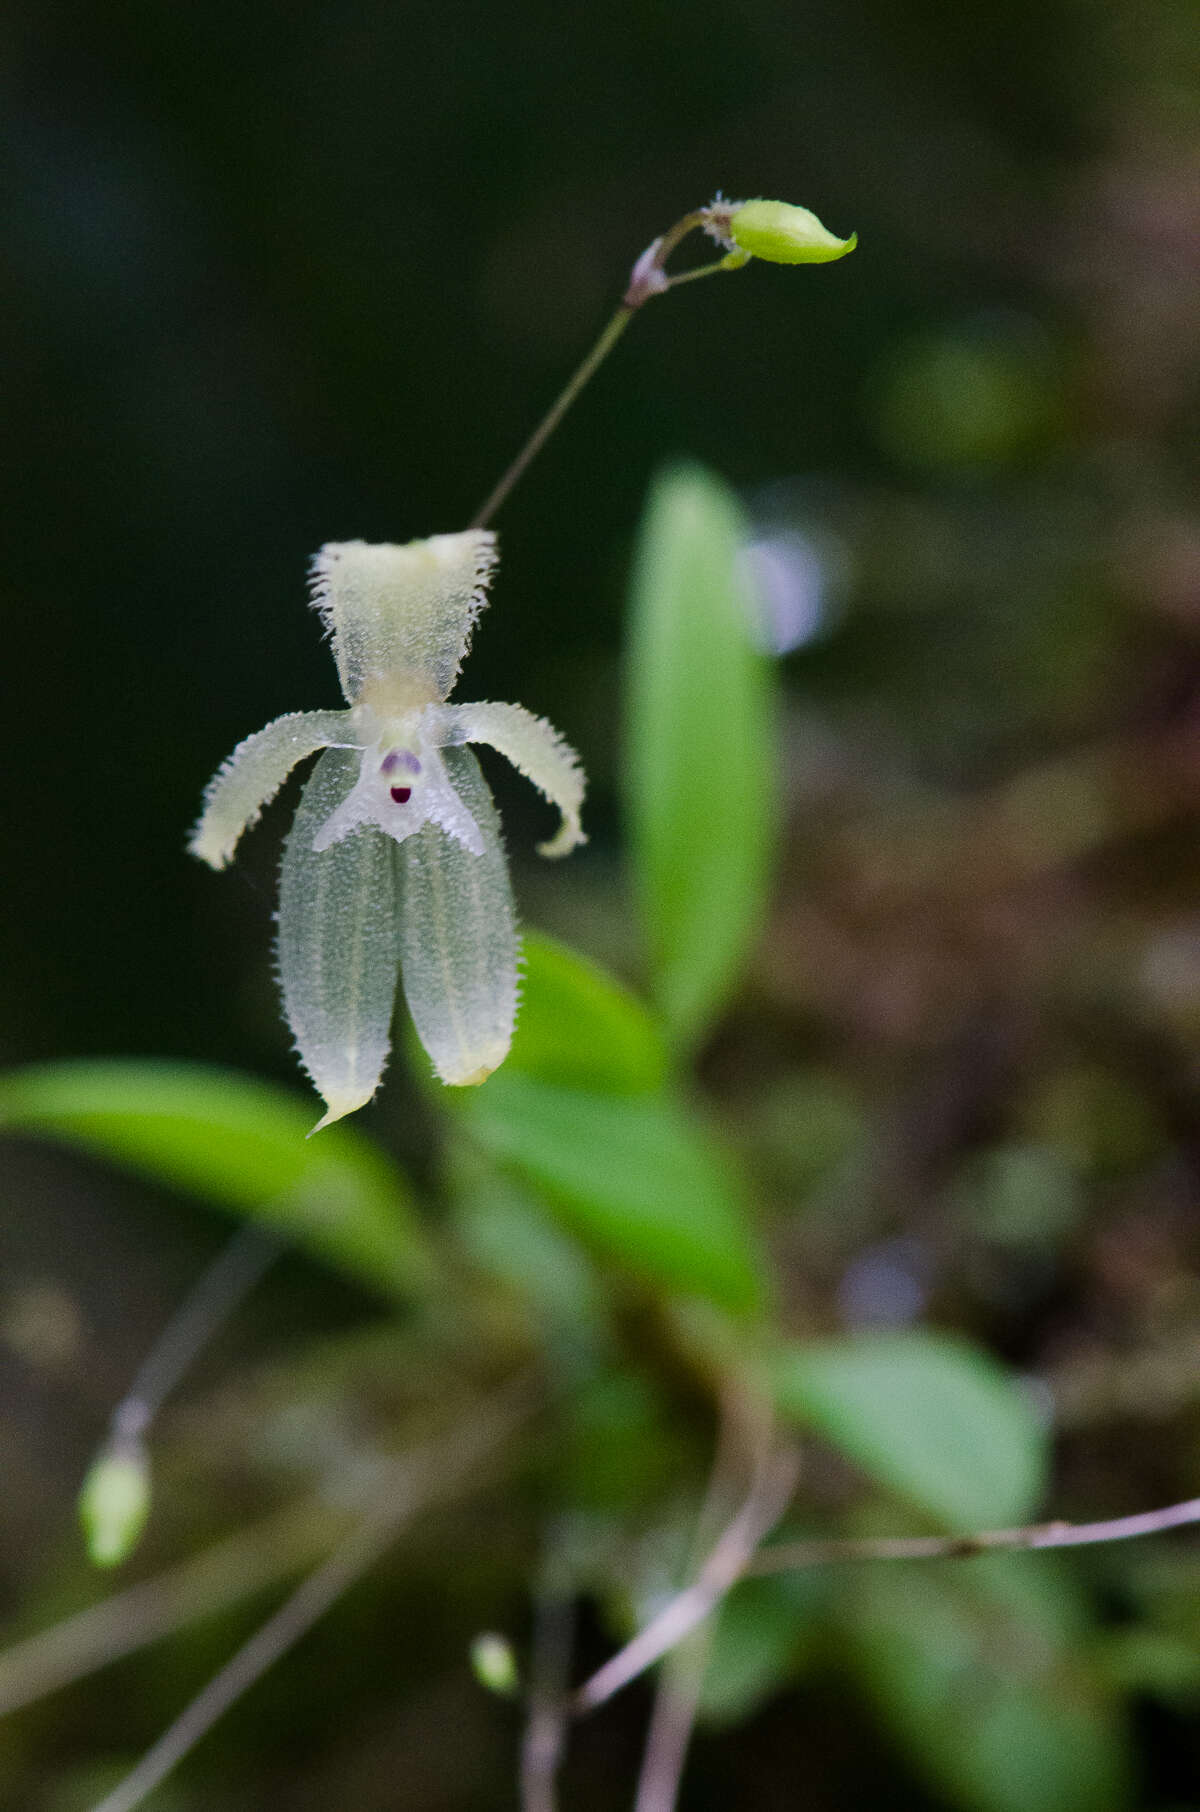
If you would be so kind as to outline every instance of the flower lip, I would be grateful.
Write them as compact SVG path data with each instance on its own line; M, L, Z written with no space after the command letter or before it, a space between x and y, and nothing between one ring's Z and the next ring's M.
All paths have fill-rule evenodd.
M396 776L403 774L409 775L409 784L398 778L389 787L390 798L394 804L401 806L408 804L412 796L413 788L410 780L421 772L421 763L415 754L408 749L392 748L380 763L380 773L390 781Z

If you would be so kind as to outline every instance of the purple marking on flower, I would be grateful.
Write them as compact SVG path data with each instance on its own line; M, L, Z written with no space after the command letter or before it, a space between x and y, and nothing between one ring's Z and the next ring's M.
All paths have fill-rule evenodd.
M419 774L421 770L421 765L415 754L408 750L392 749L384 758L381 764L381 772L386 775L390 774L401 768L414 775Z
M412 791L411 786L391 786L390 795L393 801L399 805L405 805L411 797Z

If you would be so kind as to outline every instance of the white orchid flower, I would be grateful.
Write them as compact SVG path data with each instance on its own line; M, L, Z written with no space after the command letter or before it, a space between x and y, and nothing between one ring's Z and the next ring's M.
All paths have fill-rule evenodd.
M325 750L305 787L283 857L278 933L279 969L285 1009L302 1060L327 1105L322 1127L363 1105L373 1096L386 1061L398 970L415 1026L441 1080L457 1086L480 1082L505 1059L516 1013L518 942L512 897L497 815L470 744L489 742L561 810L561 827L540 853L561 857L584 840L579 817L585 782L578 758L551 725L516 704L447 704L496 561L493 534L472 530L406 544L333 543L313 561L313 599L330 635L347 710L289 713L243 741L214 777L188 848L215 868L222 868L299 760Z

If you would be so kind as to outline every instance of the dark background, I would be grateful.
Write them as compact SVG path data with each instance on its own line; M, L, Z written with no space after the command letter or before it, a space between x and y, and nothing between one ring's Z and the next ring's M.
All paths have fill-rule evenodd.
M748 269L651 306L499 518L503 563L462 690L547 712L582 752L592 779L589 850L547 878L520 857L545 826L536 804L496 772L528 915L637 977L620 864L619 650L627 559L649 474L669 455L699 457L734 483L765 530L802 534L822 576L812 637L784 663L787 839L776 914L741 1005L703 1060L704 1086L746 1147L773 1213L804 1203L847 1137L869 1139L853 1227L815 1206L785 1252L785 1293L826 1319L855 1320L863 1250L930 1308L1061 1387L1073 1508L1119 1511L1196 1490L1200 1247L1195 1228L1200 1156L1200 526L1195 515L1200 177L1196 13L1172 0L976 0L966 8L828 0L453 7L336 3L34 6L15 0L0 22L0 354L5 884L0 892L0 1057L7 1063L93 1052L197 1057L294 1079L268 961L279 810L220 879L182 851L207 776L238 739L281 712L337 703L334 668L304 601L307 560L326 539L404 539L462 527L606 317L640 248L715 190L801 201L861 249L829 270ZM151 1332L222 1232L217 1217L29 1147L9 1157L2 1306L7 1603L50 1618L80 1471ZM460 1686L421 1679L397 1729L370 1660L396 1642L378 1602L347 1615L318 1657L235 1719L218 1783L161 1805L505 1805L512 1767L505 1715ZM716 1757L692 1804L795 1804L797 1747L820 1746L812 1805L926 1803L825 1688ZM124 1674L137 1714L83 1693L11 1741L44 1766L37 1812L82 1806L90 1756L137 1750L230 1646L223 1628L156 1677ZM209 1369L369 1315L349 1290L294 1261ZM414 1591L448 1656L519 1593L528 1558L517 1536L475 1593L416 1563ZM1149 1708L1147 1806L1194 1791L1195 1721ZM979 1193L994 1151L1052 1151L1032 1196ZM377 1120L403 1152L413 1145L402 1087ZM374 1736L334 1730L343 1702Z
M625 552L649 472L665 455L690 452L749 489L799 472L896 481L879 439L879 369L910 331L1009 308L1047 337L1052 379L1079 353L1079 289L1134 255L1078 188L1113 134L1137 132L1128 62L1139 28L1117 8L977 7L953 21L938 8L431 8L304 5L10 9L6 27L4 328L8 508L4 579L11 631L6 720L23 783L9 792L15 877L4 898L5 1048L12 1057L70 1049L214 1051L268 1061L274 1011L253 1009L263 926L239 884L219 886L177 858L201 785L234 741L278 712L335 700L333 670L303 609L307 559L328 538L404 539L462 525L596 330L640 247L715 189L794 197L863 239L864 255L814 277L769 270L683 293L645 319L502 521L504 569L469 679L475 692L552 705L595 765L611 764L609 714ZM1178 257L1158 222L1123 221L1125 236L1159 228L1147 258Z

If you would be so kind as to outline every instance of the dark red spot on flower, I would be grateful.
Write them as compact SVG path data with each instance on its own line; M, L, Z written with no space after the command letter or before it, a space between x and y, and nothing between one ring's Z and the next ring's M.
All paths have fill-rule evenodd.
M399 805L406 804L410 798L413 789L409 786L391 786L390 795L393 801Z

